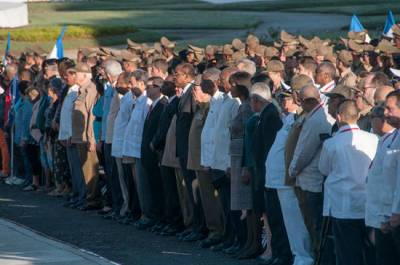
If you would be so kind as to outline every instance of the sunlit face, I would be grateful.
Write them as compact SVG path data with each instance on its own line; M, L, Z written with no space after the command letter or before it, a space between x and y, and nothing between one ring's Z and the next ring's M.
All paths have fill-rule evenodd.
M396 128L400 128L400 108L398 105L397 98L394 96L391 97L387 98L385 104L385 117L388 123L392 126Z

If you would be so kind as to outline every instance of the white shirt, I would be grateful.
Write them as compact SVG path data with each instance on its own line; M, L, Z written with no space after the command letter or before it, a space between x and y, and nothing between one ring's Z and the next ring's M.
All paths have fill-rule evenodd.
M334 81L332 79L332 81L326 84L320 88L321 98L321 99L325 106L327 104L329 97L324 94L331 92L335 87L336 86Z
M375 155L379 139L376 135L360 130L357 125L347 125L341 127L336 135L330 139L326 140L323 146L319 163L319 168L322 174L327 176L324 186L324 198L323 215L343 219L364 219L365 215L366 191L366 179L370 165Z
M213 96L210 101L210 106L206 120L203 129L201 133L201 165L205 167L211 167L214 151L215 153L215 141L214 137L215 132L216 124L224 98L224 93L218 90Z
M372 227L377 228L381 228L381 223L385 221L382 215L382 210L384 206L383 201L384 197L387 197L383 194L385 191L385 178L387 178L387 174L384 170L384 160L387 154L388 148L393 138L393 131L386 134L380 138L376 154L374 159L368 172L367 180L366 197L366 208L365 221L366 225Z
M136 158L141 158L141 147L142 137L144 126L145 120L150 106L152 102L146 95L146 91L144 91L142 95L137 98L135 106L130 116L129 122L126 129L124 137L123 150L123 156L131 157Z
M58 140L67 140L72 137L72 112L74 104L74 102L76 99L78 95L79 86L77 85L72 85L68 90L67 94L64 99L61 110L60 115L60 124Z
M283 118L283 124L282 128L278 131L274 142L269 152L265 163L266 167L265 187L270 188L282 189L283 188L290 188L285 185L285 147L288 136L293 124L295 121L295 113L291 113Z
M318 169L319 158L322 146L321 134L330 134L335 120L328 114L327 109L320 104L304 118L302 127L289 169L289 175L292 177L296 177L296 185L305 191L316 192L322 192L322 185L324 177Z
M211 168L226 171L230 166L231 159L230 158L229 150L231 138L230 135L230 130L229 130L231 122L236 116L241 102L237 99L232 97L230 93L224 94L224 98L220 108L220 113L217 119L213 137L215 145L212 161Z
M135 101L132 95L131 91L127 92L121 99L120 103L120 107L116 118L114 124L114 129L112 143L112 149L111 156L118 158L123 158L123 148L125 132L127 127L132 110L134 106Z

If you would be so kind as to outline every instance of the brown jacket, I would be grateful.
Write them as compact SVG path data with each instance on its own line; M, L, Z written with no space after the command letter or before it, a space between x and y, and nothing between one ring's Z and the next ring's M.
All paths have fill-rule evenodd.
M178 159L176 155L176 136L175 138L176 132L176 116L175 114L171 121L167 134L166 138L166 142L161 163L164 166L176 168L180 168Z
M95 117L92 112L93 106L95 105L98 95L95 84L91 81L89 81L83 85L79 88L78 95L74 103L72 114L72 132L71 143L85 143L94 144L96 143L94 135L93 124Z
M198 171L203 169L200 164L201 156L201 135L204 125L208 113L209 107L209 102L197 106L197 109L194 114L189 133L189 142L188 157L187 168L193 170Z
M293 125L290 131L286 142L285 149L285 185L290 186L294 186L296 182L296 179L289 176L289 167L293 158L296 147L301 131L304 120L306 114L303 112L296 120Z

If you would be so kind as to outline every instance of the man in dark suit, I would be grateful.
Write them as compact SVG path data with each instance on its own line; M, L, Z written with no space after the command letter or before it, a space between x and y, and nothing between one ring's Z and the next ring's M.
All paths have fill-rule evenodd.
M271 245L273 256L264 264L282 265L291 264L292 255L284 223L279 200L276 189L264 188L265 184L265 175L266 173L265 162L270 149L274 143L277 132L281 129L282 123L279 112L275 105L271 103L272 102L270 88L264 83L257 83L253 85L250 97L253 111L260 113L260 120L255 129L254 134L253 153L255 164L255 182L256 192L265 191L265 208L268 218L268 223L272 232Z
M176 129L176 152L183 175L188 195L189 205L193 210L193 223L191 227L179 236L182 241L195 241L203 239L205 236L200 232L202 224L201 219L202 214L200 205L196 204L193 194L192 184L196 177L194 171L187 169L188 153L188 147L189 133L196 105L192 93L194 85L195 71L194 67L190 64L186 63L182 63L175 68L175 83L176 87L184 89L180 98L177 112Z
M147 182L150 193L148 198L150 199L149 217L156 221L156 225L150 229L155 232L164 228L163 220L164 218L164 211L163 202L164 198L163 193L163 187L159 162L160 158L155 150L151 148L151 142L158 129L161 115L163 112L168 100L162 95L160 90L163 83L163 79L159 77L153 77L148 80L146 88L147 97L152 100L152 104L150 105L144 125L141 149L141 162L148 180Z
M168 225L159 233L164 236L172 236L179 232L183 226L182 214L180 206L175 172L175 168L166 166L160 166L164 192L165 223ZM151 148L162 155L164 151L168 131L174 115L176 114L178 108L179 100L174 82L168 81L164 81L161 91L162 94L168 97L168 103L161 115L158 128L156 134L155 134L151 143Z

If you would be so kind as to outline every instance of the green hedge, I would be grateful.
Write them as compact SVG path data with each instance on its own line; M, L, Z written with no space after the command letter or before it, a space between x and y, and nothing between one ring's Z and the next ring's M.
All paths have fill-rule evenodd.
M93 39L101 37L121 35L131 33L137 32L137 28L130 26L126 25L110 26L99 26L77 25L68 26L65 34L64 39ZM6 40L9 31L11 35L11 40L18 41L36 42L41 41L51 41L56 40L61 31L62 27L60 26L51 26L47 27L27 27L15 29L0 29L0 40Z

